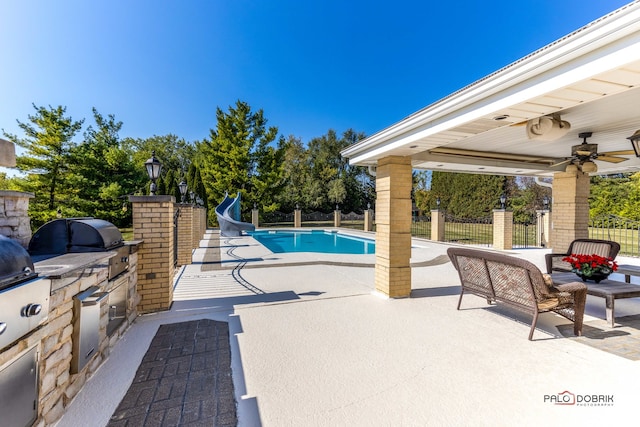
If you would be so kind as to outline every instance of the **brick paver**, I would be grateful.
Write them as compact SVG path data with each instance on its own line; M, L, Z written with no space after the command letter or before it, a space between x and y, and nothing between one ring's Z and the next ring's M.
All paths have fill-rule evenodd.
M583 327L583 335L579 337L572 336L572 325L562 325L558 327L561 333L566 337L576 341L625 358L636 361L640 359L640 338L637 333L640 328L640 315L632 315L615 319L617 326L612 329L605 320L597 320L585 323Z
M206 319L195 321L161 325L151 343L137 371L132 384L111 418L108 427L177 426L237 426L236 405L231 370L231 358L228 323Z

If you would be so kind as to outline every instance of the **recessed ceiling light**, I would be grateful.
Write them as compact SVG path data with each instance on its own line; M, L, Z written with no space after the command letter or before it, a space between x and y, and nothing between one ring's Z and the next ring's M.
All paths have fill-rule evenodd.
M479 167L478 170L483 170L486 168L482 167Z
M504 120L510 117L510 116L506 114L501 114L503 115L500 115L493 117L493 120L497 121Z
M412 148L416 148L419 146L415 145L413 145L408 148L414 149Z
M437 164L439 165L436 165L436 167L442 167L445 165L441 164Z

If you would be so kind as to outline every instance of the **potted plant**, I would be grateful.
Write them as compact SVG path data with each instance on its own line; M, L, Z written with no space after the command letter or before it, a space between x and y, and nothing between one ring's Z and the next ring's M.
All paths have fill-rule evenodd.
M563 258L562 260L571 264L573 272L577 274L584 281L591 279L598 283L602 280L606 279L608 275L617 270L617 262L610 257L605 257L594 254L589 255L583 254L571 254L571 255Z

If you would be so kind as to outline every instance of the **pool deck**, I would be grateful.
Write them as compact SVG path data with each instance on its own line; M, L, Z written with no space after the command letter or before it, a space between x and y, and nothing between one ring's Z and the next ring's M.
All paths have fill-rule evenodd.
M239 426L381 426L448 425L503 426L518 425L585 425L626 423L640 400L640 360L623 357L563 336L559 330L571 322L552 314L540 315L533 342L527 340L531 317L496 306L487 306L483 299L465 295L460 312L456 308L459 292L458 276L444 254L450 245L414 238L412 254L412 298L384 299L373 291L375 255L273 254L250 237L218 238L216 231L209 231L194 254L194 262L177 273L173 307L168 311L139 317L107 359L72 402L57 427L105 426L127 391L159 325L205 319L229 322L231 359ZM638 342L640 330L627 327L606 328L603 299L588 296L585 323L612 335L628 335L628 343ZM566 390L584 401L586 396L600 396L614 403L591 405L557 405L549 400ZM640 314L640 298L616 303L616 318ZM543 267L545 249L507 251ZM640 265L637 258L618 257L619 263ZM344 231L369 236L366 232Z

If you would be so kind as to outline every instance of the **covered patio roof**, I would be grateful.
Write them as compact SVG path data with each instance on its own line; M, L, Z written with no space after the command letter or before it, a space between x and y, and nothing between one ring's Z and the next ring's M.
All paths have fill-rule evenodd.
M590 156L598 168L589 174L605 174L640 171L640 158L636 157L628 137L640 128L640 1L635 1L552 43L343 150L342 155L355 165L376 165L378 160L390 156L410 157L413 169L437 170L458 172L551 177L556 172L560 172L573 162L579 167L585 159L572 158L572 147L583 143L580 133L591 132L588 143L597 145L597 155ZM550 131L543 130L538 118L544 118L547 123L556 122ZM530 138L530 132L537 133L537 137Z

